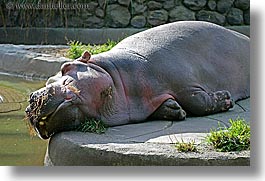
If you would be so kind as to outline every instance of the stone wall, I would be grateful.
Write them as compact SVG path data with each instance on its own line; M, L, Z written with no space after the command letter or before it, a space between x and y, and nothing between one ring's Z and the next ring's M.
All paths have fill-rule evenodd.
M104 27L117 28L126 28L130 27L135 28L147 28L167 23L183 20L199 20L212 22L223 26L246 25L250 25L250 4L249 0L100 0L82 1L83 3L88 1L86 8L70 10L61 9L53 10L43 10L29 9L17 10L16 8L12 9L8 9L6 5L7 1L4 0L1 5L1 9L0 27L50 27L54 28L58 27L91 28L100 28ZM60 0L66 3L73 3L77 0Z

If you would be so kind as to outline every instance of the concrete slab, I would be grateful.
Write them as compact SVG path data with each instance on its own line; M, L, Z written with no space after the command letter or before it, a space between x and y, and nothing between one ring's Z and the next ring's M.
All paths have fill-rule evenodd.
M45 159L45 164L50 166L53 165L57 166L62 165L84 166L86 165L101 166L103 165L108 166L136 166L134 165L143 166L193 166L238 166L240 165L245 166L249 165L250 159L250 155L248 151L244 152L224 153L216 152L208 150L202 148L199 152L181 153L177 151L173 144L144 143L124 144L117 143L99 144L86 144L78 146L66 139L61 139L59 148L55 146L60 142L54 141L50 142L49 151ZM58 140L60 136L56 138Z
M72 132L65 132L57 134L50 139L45 160L45 165L49 166L54 165L213 165L217 166L234 165L250 165L250 151L222 153L214 151L205 145L204 138L211 129L216 129L219 125L226 126L230 126L228 121L230 118L234 119L238 117L243 118L250 123L250 99L246 99L238 103L233 110L223 113L201 117L190 117L183 121L162 121L160 120L128 125L113 127L109 128L105 133L100 135L90 133ZM194 140L199 150L194 153L179 153L173 144L179 141L189 142Z
M179 134L174 134L162 136L154 138L151 139L146 141L146 143L161 143L174 144L179 142L183 142L188 143L192 141L194 141L195 145L199 145L199 144L203 143L203 141L208 134L209 133L181 133Z
M54 57L50 55L39 53L32 51L32 49L40 48L66 48L66 46L38 45L18 45L4 44L0 44L0 72L3 72L7 73L21 75L30 78L45 79L57 73L60 68L62 64L71 60L64 57Z
M247 99L244 100L239 101L235 104L237 104L237 106L241 107L242 110L247 112L251 110L250 104L251 106L250 101L251 100Z

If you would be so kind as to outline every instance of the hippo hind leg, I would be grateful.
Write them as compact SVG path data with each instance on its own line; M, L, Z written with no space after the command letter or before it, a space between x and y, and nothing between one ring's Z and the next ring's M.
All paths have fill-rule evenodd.
M172 120L181 120L185 119L186 115L186 113L176 101L172 99L168 99L161 105L160 106L150 117L149 115L149 119L155 119Z
M195 91L190 93L186 92L184 96L183 95L180 101L181 104L184 108L189 113L196 116L202 116L216 113L226 111L233 107L234 105L230 92L226 90L208 93L203 90L199 90L201 91Z

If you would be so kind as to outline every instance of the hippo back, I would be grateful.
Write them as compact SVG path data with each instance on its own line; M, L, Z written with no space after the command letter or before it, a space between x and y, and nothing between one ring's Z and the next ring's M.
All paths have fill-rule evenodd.
M172 90L172 82L174 82L174 88L177 87L178 91L182 87L190 87L197 83L201 85L207 90L211 91L224 90L229 90L235 100L241 99L249 96L249 83L250 79L249 60L249 38L239 33L211 23L195 21L182 21L159 26L136 34L125 39L110 51L117 54L128 54L129 57L134 55L135 57L128 60L125 66L130 71L136 71L131 67L134 67L136 62L145 68L147 77L154 76L159 76L163 75L164 79L155 86L156 87L168 80ZM139 57L147 62L139 63Z

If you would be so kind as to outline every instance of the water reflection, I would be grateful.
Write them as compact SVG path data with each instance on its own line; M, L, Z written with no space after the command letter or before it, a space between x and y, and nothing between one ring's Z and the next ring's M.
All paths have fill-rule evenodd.
M0 165L43 165L43 161L46 149L47 142L41 140L37 137L31 137L27 128L25 119L25 115L24 111L28 103L27 101L30 93L31 92L40 88L44 86L45 82L43 78L37 78L42 80L37 80L32 78L15 75L4 73L0 73L0 139Z

